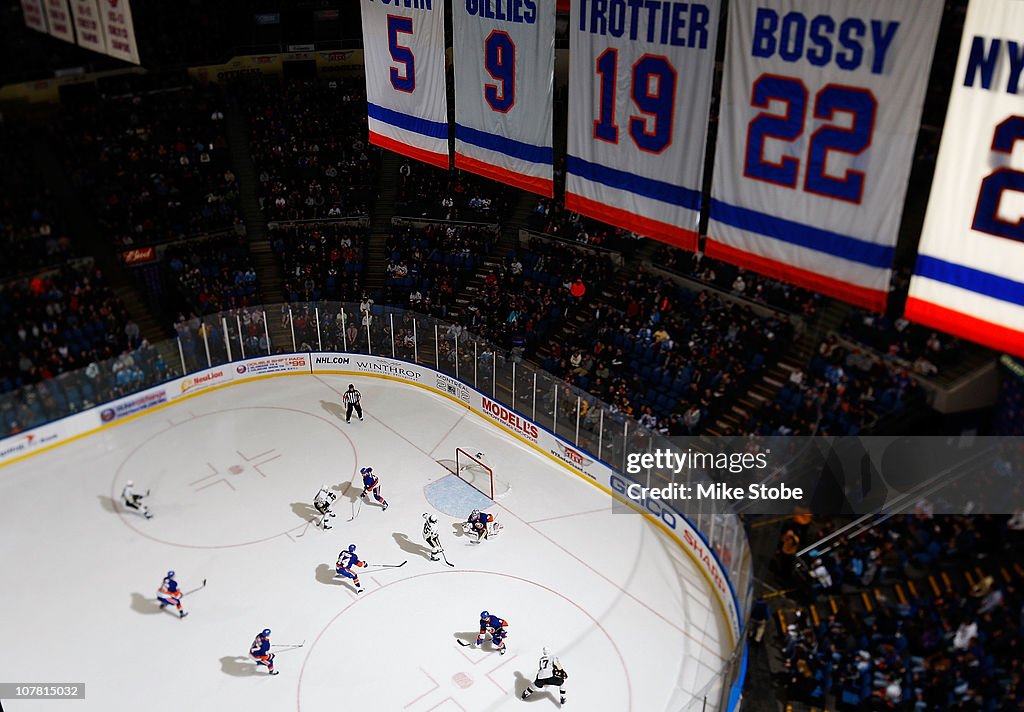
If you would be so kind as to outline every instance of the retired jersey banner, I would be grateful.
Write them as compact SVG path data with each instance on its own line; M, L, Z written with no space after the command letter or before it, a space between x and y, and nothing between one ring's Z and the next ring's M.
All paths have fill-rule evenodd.
M720 14L720 0L635 2L598 0L575 0L571 7L568 153L566 161L566 207L631 231L689 249L696 249L706 138Z
M42 0L21 0L21 5L26 26L36 31L45 33L47 30L46 20Z
M78 45L83 48L102 53L106 53L106 43L100 23L97 0L71 0L71 9Z
M445 70L444 0L361 0L365 71L367 90L369 139L372 144L447 169L449 165L449 137Z
M134 31L130 6L128 0L98 0L100 9L100 22L106 42L106 53L112 57L136 64L140 64L139 54Z
M1024 35L1024 3L1017 0L973 0L968 7L955 76L915 268L905 312L907 318L1019 356L1024 356L1024 142L1024 55L1020 52Z
M45 0L44 4L44 8L47 18L47 26L49 34L57 38L73 44L75 40L73 27L67 4L67 0Z
M554 68L555 12L552 4L543 0L519 0L513 3L467 0L453 4L455 90L455 166L516 187L551 197L553 192L552 110Z
M875 310L884 309L927 82L943 7L943 0L751 0L731 7L706 254Z

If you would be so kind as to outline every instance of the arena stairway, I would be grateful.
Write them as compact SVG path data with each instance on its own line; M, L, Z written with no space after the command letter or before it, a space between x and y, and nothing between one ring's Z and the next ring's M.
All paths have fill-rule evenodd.
M399 170L405 159L394 152L382 150L377 197L372 213L370 233L367 241L362 286L364 291L378 298L383 290L388 256L386 244L392 233L392 219L395 215L395 201L399 185Z
M243 112L232 98L225 114L225 128L234 171L239 187L239 205L245 227L253 267L256 271L263 302L267 304L284 301L283 278L280 261L274 253L267 232L265 219L259 205L257 176L250 152L249 139L249 128Z

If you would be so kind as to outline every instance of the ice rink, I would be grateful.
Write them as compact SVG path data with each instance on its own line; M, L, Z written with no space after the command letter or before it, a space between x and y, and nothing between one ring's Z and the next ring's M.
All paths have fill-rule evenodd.
M733 643L709 584L683 550L641 515L612 509L611 496L453 402L420 388L378 378L300 375L248 382L197 395L0 469L0 571L0 682L85 682L85 701L4 701L3 710L274 711L378 710L402 712L558 709L557 694L543 691L524 703L517 698L534 676L542 645L552 648L568 673L568 708L593 712L656 712L686 705L716 674ZM451 517L427 499L428 485L451 475L436 460L454 458L457 448L484 452L498 479L512 488L489 509L505 527L497 538L475 545L456 526L469 512ZM483 608L509 621L508 655L457 644L473 640ZM368 563L405 566L367 569L359 575L367 591L357 597L350 583L333 577L337 554L353 542ZM184 599L187 619L158 608L154 595L168 569L174 569L184 591L209 583ZM268 626L275 644L305 644L277 650L277 677L255 667L246 654L255 634ZM312 497L324 482L338 493L332 531L310 527ZM438 513L448 565L430 561L420 535L425 511ZM115 501L127 479L151 493L152 520L124 511ZM359 468L369 464L380 477L388 511L371 502L358 506ZM352 381L363 393L366 421L346 424L339 394Z

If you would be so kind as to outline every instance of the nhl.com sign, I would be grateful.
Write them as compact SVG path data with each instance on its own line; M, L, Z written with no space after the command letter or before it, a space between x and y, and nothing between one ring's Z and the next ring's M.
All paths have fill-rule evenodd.
M560 461L583 473L594 479L597 478L587 470L595 463L593 459L585 456L584 454L569 446L559 443L557 446L549 448L549 453Z

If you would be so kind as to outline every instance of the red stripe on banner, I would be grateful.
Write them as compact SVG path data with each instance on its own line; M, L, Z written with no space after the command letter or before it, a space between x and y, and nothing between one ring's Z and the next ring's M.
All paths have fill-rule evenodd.
M524 175L455 152L455 167L475 173L499 182L504 183L528 191L540 194L546 197L553 197L553 181L549 179Z
M618 208L611 207L576 194L565 192L565 208L598 219L612 225L691 251L696 251L698 236L697 232L646 217Z
M908 297L904 311L905 318L911 321L968 339L991 348L1018 356L1024 356L1024 332L958 312L915 297Z
M797 285L880 313L884 312L887 298L887 292L866 288L796 267L732 247L708 237L705 244L705 251L707 255L779 280Z
M369 131L369 143L438 167L447 171L450 167L449 156L419 148L372 131Z

